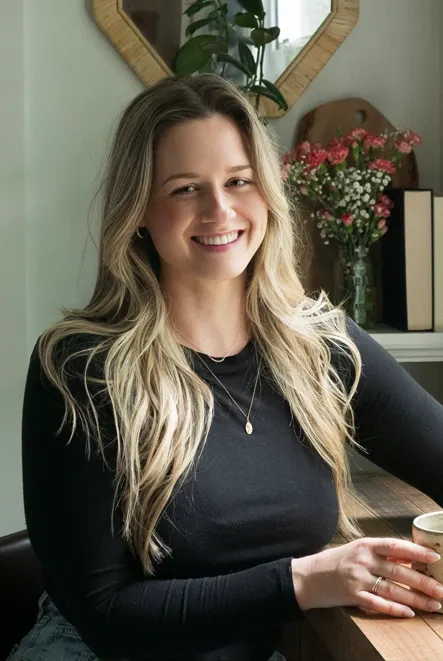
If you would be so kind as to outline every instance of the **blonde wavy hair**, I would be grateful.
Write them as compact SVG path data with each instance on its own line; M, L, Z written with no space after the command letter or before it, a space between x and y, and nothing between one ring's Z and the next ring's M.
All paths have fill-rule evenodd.
M349 493L353 493L345 441L356 447L351 401L361 373L360 353L347 332L343 310L332 305L323 291L317 298L307 297L297 274L297 253L301 248L293 215L281 181L277 142L264 126L247 97L233 84L211 73L187 77L168 77L138 95L123 112L115 135L100 190L104 193L97 279L91 301L82 309L62 308L62 318L42 334L38 341L39 356L47 377L61 393L66 406L62 426L71 423L70 443L79 425L85 435L89 452L93 444L105 455L97 395L106 393L115 425L117 453L115 480L115 505L123 508L123 535L142 562L146 575L155 575L155 565L170 551L156 532L157 524L175 489L182 484L204 446L213 416L214 402L211 389L192 368L189 351L179 343L168 322L168 311L159 283L160 260L149 238L140 238L135 231L142 225L152 180L156 146L164 131L181 122L206 119L216 113L232 119L246 139L258 186L269 208L268 227L262 244L249 267L246 302L249 331L282 394L313 447L331 468L338 496L340 533L349 541L363 534L345 507ZM344 358L354 378L348 386L333 359L334 353ZM68 377L68 362L75 366L83 396L77 396ZM96 358L100 360L101 374L95 375L89 370ZM85 335L78 346L74 337Z

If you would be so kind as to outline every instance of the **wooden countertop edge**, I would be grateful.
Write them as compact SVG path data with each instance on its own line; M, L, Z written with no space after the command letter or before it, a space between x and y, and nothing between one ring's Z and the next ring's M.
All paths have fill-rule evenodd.
M443 661L443 615L417 612L414 619L397 618L364 612L357 608L343 607L307 610L306 619L319 636L334 657L342 661L434 661ZM396 513L404 511L404 517L412 519L415 514L441 509L434 501L412 487L389 475L358 476L354 483L359 495L351 504L363 527L366 535L408 538L398 526L398 522L391 522L377 514L375 505L370 506L360 493L368 490L368 485L380 485L383 491L393 496L388 506ZM337 534L331 545L345 542L344 538ZM373 493L372 501L376 503L378 497ZM416 655L420 648L420 656Z

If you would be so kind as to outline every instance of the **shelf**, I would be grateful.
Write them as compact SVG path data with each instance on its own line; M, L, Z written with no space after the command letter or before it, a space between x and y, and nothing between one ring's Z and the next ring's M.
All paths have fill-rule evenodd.
M376 329L370 332L371 336L388 350L394 358L400 362L438 362L443 361L443 332L404 332L385 326Z

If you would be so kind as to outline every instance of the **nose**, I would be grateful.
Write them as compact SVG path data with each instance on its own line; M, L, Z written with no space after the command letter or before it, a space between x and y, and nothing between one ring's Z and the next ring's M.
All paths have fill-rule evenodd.
M202 223L213 223L222 224L234 218L236 214L232 206L232 202L228 193L223 189L216 189L208 192L206 203L203 211L202 218Z

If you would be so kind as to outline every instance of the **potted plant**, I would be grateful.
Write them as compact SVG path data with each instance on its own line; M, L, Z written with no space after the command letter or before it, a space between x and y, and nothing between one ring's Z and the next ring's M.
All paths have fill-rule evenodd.
M280 30L277 26L265 27L265 13L262 0L237 0L237 4L245 11L235 13L232 21L229 15L228 3L221 0L197 0L183 12L193 20L186 29L187 40L177 52L174 63L174 73L183 75L209 71L217 73L221 76L233 79L237 84L239 75L242 79L239 85L244 92L255 99L255 106L258 111L261 95L271 99L280 109L287 110L288 106L284 97L275 84L264 77L264 56L267 45L278 38ZM199 13L204 15L198 18Z

